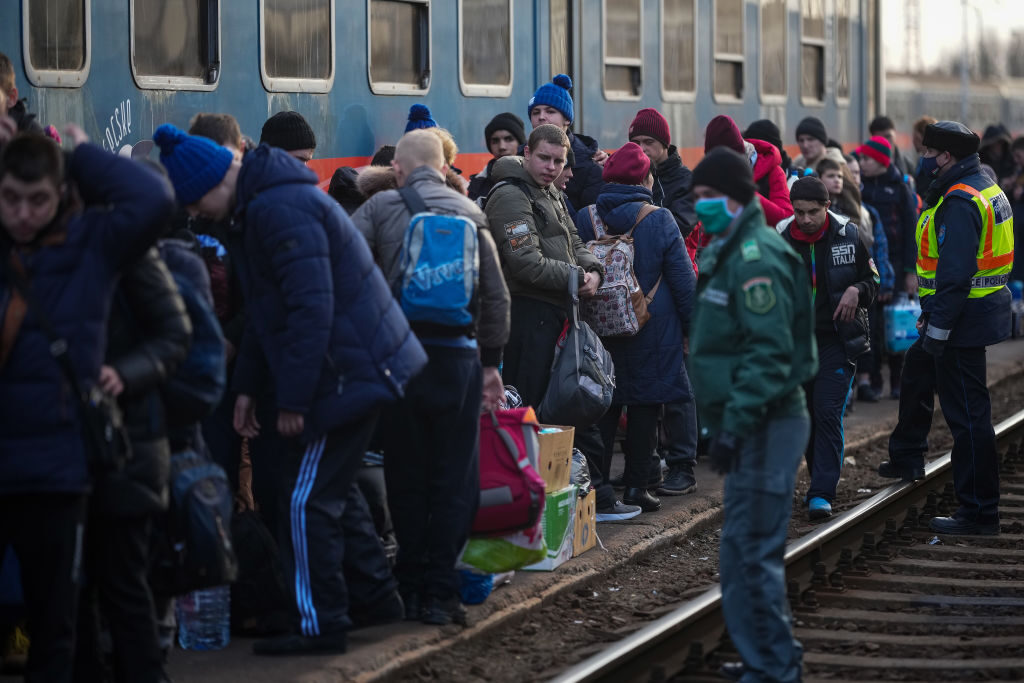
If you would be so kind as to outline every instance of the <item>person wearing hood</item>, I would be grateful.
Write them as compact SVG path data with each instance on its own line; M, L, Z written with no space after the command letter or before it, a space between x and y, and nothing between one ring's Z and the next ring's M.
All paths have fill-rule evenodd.
M486 196L494 184L492 169L495 162L502 157L516 155L520 146L525 145L526 139L523 121L513 113L507 112L496 115L485 127L485 143L493 158L487 164L484 169L471 177L467 193L470 199L475 201L479 198Z
M298 628L292 634L255 642L254 649L259 654L291 654L299 652L345 652L350 621L347 584L339 569L347 552L360 557L362 572L381 588L381 600L389 599L396 586L366 506L345 505L352 482L369 444L381 408L401 396L406 385L426 364L426 356L374 261L368 246L337 203L318 189L318 176L289 154L264 143L240 161L223 147L164 123L153 135L179 200L191 215L217 220L233 217L230 238L248 314L232 382L237 393L234 427L249 439L259 434L253 395L266 384L273 381L277 431L288 441L282 456L286 490L291 490L288 524L282 526L281 555L295 600Z
M759 140L744 140L737 125L731 117L724 115L716 116L708 125L705 134L705 153L719 146L727 147L746 157L751 165L758 197L769 225L774 225L793 214L785 172L781 169L781 157L775 146L768 142Z
M692 187L692 172L683 163L675 145L671 144L670 128L664 116L655 109L647 108L639 111L631 122L628 133L628 140L639 144L651 161L651 170L654 180L653 192L655 204L670 210L684 239L690 234L697 222L693 208Z
M999 465L986 378L986 347L1010 337L1011 295L1006 285L1014 262L1013 217L1009 201L998 186L980 172L979 137L960 122L943 121L927 126L923 141L926 150L920 165L922 172L932 179L916 232L916 272L922 312L918 322L919 338L907 351L901 391L898 423L889 440L889 460L878 466L881 477L922 479L936 393L954 441L951 455L954 487L959 506L950 517L934 517L928 526L938 534L999 535Z
M709 459L714 470L725 474L720 560L723 613L728 632L743 662L722 667L731 680L795 682L801 679L802 647L792 634L792 621L787 604L783 560L798 464L807 443L809 424L803 385L816 375L817 363L811 290L799 257L776 231L766 225L747 158L724 146L709 152L694 170L695 210L712 241L706 249L698 282L690 337L691 373L703 434L710 438Z
M1005 188L1011 188L1013 181L1015 163L1011 151L1012 138L1009 132L1002 123L987 126L981 139L979 154L981 163L990 166L995 173L998 183Z
M365 201L358 189L358 172L350 167L344 166L336 169L331 179L328 190L328 194L337 201L349 216L353 215Z
M604 447L602 468L608 472L620 416L624 407L628 410L623 503L638 506L646 512L660 509L660 501L648 491L652 466L660 473L660 460L656 455L658 416L662 405L678 404L693 413L689 426L693 443L685 462L672 461L669 465L689 474L686 489L694 490L693 466L696 460L696 418L691 389L685 366L684 338L688 331L695 284L694 271L673 214L663 209L649 210L655 207L650 159L638 144L630 142L611 155L603 170L604 185L598 198L596 209L607 235L632 237L634 250L633 269L641 289L650 299L647 309L651 317L635 336L603 339L615 362L616 384L612 406L599 423ZM581 226L581 232L593 232L592 226ZM674 433L681 441L685 435Z
M527 112L533 129L545 124L557 125L567 136L576 161L572 168L573 176L565 191L569 204L576 209L594 204L603 182L601 178L602 166L607 156L595 139L570 130L574 120L574 108L571 92L573 85L571 78L564 74L557 74L551 82L540 86L529 101Z

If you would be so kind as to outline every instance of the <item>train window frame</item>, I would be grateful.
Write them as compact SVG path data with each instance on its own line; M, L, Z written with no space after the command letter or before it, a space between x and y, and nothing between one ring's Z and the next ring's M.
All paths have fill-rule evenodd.
M645 30L644 25L644 0L634 0L637 6L639 18L639 42L640 58L608 57L607 22L608 15L607 6L607 0L602 0L601 39L601 50L602 58L601 69L602 93L606 101L640 101L644 94L644 62L643 58ZM640 85L637 93L633 94L620 90L609 90L607 80L607 70L608 66L619 67L624 67L638 70Z
M79 88L83 86L87 80L91 70L92 44L91 0L83 0L84 59L81 69L74 70L56 69L38 69L33 66L31 59L31 55L29 19L30 11L29 6L30 0L22 0L21 4L22 44L22 55L26 76L30 84L37 87Z
M713 0L712 4L711 29L712 50L711 71L710 75L712 98L715 103L732 104L744 103L747 92L747 69L745 49L745 14L747 4L746 0L741 0L741 10L744 14L740 21L741 35L740 43L744 46L744 52L740 53L719 52L717 42L717 12L719 0ZM741 93L739 97L730 93L721 93L717 91L715 73L719 61L740 65Z
M137 72L135 57L135 49L136 41L134 17L136 0L129 0L129 17L130 51L129 59L132 76L138 88L145 89L183 91L213 91L218 87L221 73L222 37L221 4L220 0L209 0L216 3L217 20L216 33L216 60L206 68L215 72L215 80L209 84L208 79L169 75L142 75Z
M853 0L847 0L848 15L847 20L847 46L846 55L847 87L848 93L845 97L840 94L839 87L839 43L838 39L839 33L839 23L838 1L834 3L834 38L833 43L835 47L833 59L834 81L834 91L837 105L843 107L850 107L853 95L853 83L852 72L854 53L854 30L855 16L859 14L857 10L858 4Z
M803 2L800 0L799 9L800 47L800 73L799 90L801 106L808 107L825 108L829 92L829 62L828 58L829 8L832 3L827 0L822 0L823 21L823 38L805 37ZM822 82L820 99L806 96L803 91L803 76L804 60L803 51L805 46L817 47L821 48L821 56Z
M693 73L693 89L688 91L682 90L671 90L666 87L665 82L666 67L665 58L665 41L664 28L666 24L665 11L665 0L659 0L659 56L661 71L661 92L663 100L669 102L695 102L700 85L700 71L697 67L698 62L697 31L699 8L697 0L691 0L693 8L693 51L691 68Z
M764 90L765 78L765 65L763 60L764 14L764 0L758 0L758 41L759 52L758 59L759 79L759 98L761 103L773 105L786 104L789 98L790 83L789 72L789 46L787 39L789 32L789 0L783 0L784 15L783 28L784 33L782 42L784 46L783 52L785 89L785 93L769 93Z
M457 19L458 39L459 78L460 90L464 96L477 97L509 97L512 93L515 80L515 43L514 0L508 0L509 36L509 50L508 55L510 79L508 85L496 84L467 83L465 79L464 64L464 31L463 8L467 0L457 0L458 14Z
M425 73L426 86L409 83L382 81L374 81L372 71L372 5L375 0L367 0L366 5L367 57L367 76L370 89L373 94L384 95L424 95L430 92L433 80L431 76L433 65L433 4L432 0L393 0L426 7L427 18L427 46L426 50L427 66Z
M328 0L330 16L330 75L327 79L280 77L273 77L269 75L266 66L266 37L266 15L265 0L259 0L259 44L258 48L261 80L265 90L269 92L289 92L321 94L331 92L337 71L336 51L337 47L337 21L336 0Z

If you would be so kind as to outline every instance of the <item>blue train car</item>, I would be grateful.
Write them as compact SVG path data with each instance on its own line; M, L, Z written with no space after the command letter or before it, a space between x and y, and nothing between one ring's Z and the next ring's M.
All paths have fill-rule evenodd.
M316 170L325 178L338 164L362 165L380 144L394 143L403 132L409 105L422 101L461 144L461 167L472 172L488 159L482 129L494 114L509 110L526 119L526 104L537 86L561 71L573 76L577 131L596 137L606 149L620 146L636 110L655 106L665 113L684 158L692 163L701 156L704 125L719 112L733 116L742 127L758 117L775 119L789 144L798 121L809 114L822 118L834 138L848 144L861 141L878 97L880 59L876 48L878 0L3 0L0 10L0 47L15 63L18 90L44 123L81 122L91 137L113 151L146 139L161 122L172 122L184 128L198 111L221 111L236 115L244 132L258 139L263 121L277 111L293 109L308 117L318 137Z

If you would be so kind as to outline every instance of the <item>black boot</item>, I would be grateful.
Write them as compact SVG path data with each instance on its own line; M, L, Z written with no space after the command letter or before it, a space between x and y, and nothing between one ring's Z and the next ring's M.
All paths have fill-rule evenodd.
M645 512L651 512L659 510L661 506L660 500L649 492L648 488L625 488L623 502L628 505L634 505L638 506Z
M926 476L923 464L920 466L913 465L904 467L895 465L890 461L884 461L879 464L878 471L879 475L886 478L902 479L904 481L913 481L922 479Z
M692 464L686 464L684 465L676 465L670 466L662 484L655 492L659 495L681 495L694 492L697 488Z

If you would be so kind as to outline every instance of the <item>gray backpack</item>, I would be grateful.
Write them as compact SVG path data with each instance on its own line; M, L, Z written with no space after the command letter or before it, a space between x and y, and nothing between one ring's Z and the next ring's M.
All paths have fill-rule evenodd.
M572 303L572 314L556 344L555 354L548 387L539 407L540 419L545 423L583 428L595 424L604 414L611 404L615 385L613 360L598 336L588 324L579 318L578 278L572 277L569 284L569 292Z

